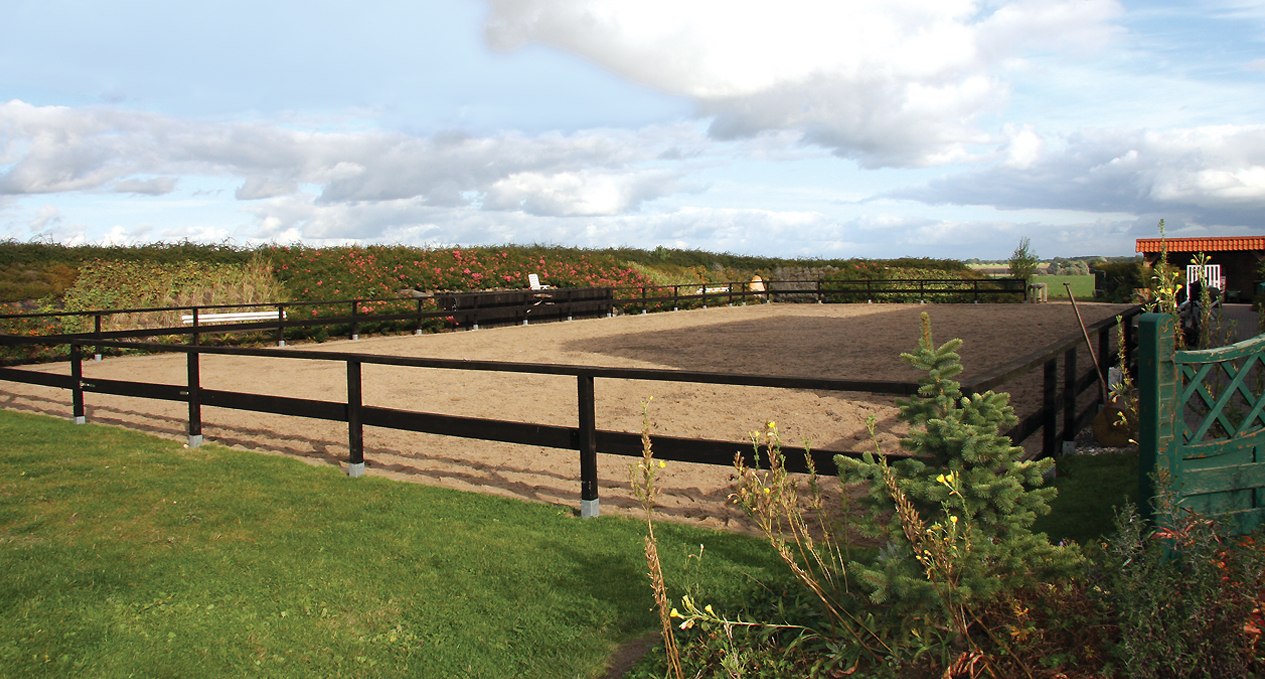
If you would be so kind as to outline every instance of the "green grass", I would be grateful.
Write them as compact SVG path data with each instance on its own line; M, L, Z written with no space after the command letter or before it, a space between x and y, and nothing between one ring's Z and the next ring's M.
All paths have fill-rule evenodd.
M1095 277L1091 275L1054 275L1043 274L1033 276L1031 280L1034 283L1045 283L1048 287L1048 296L1052 299L1069 299L1064 283L1070 284L1072 292L1076 297L1078 301L1086 301L1093 300L1095 296Z
M210 445L195 449L122 429L0 411L0 664L6 676L303 676L567 677L600 675L615 644L657 628L642 555L642 522L608 517L580 521L571 510L372 478L348 479L335 469ZM782 578L782 568L763 544L742 536L664 524L657 529L674 598L686 584L706 590L710 601L737 607L754 577L771 583ZM704 544L704 558L689 558Z
M1138 505L1138 455L1134 453L1062 456L1057 463L1058 472L1054 485L1060 492L1051 505L1051 514L1038 519L1035 529L1047 533L1053 540L1068 539L1083 543L1097 540L1112 531L1115 509L1129 502Z

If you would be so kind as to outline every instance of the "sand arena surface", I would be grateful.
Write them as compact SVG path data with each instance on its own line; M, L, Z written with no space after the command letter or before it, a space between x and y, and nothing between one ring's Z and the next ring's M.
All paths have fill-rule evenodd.
M917 347L920 312L930 313L937 342L963 337L964 382L990 373L995 367L1081 334L1070 304L840 305L788 304L755 305L496 328L421 336L376 337L301 346L305 349L390 355L909 381L919 378L898 356ZM865 420L874 415L879 422L881 446L894 450L901 432L892 398L865 394L598 378L595 385L598 429L640 432L643 401L653 395L649 413L654 434L734 440L737 451L750 433L774 419L790 449L806 438L818 448L872 450ZM369 474L576 507L580 496L578 452L365 427L365 456ZM574 426L578 418L574 377L427 369L364 365L364 404L428 412ZM319 464L342 465L347 457L347 424L209 407L203 407L203 432L207 441L294 456ZM339 401L347 395L344 363L206 355L200 361L203 388ZM719 527L745 521L727 502L731 467L672 462L661 474L661 512L669 518ZM87 393L88 421L120 425L182 440L186 433L186 404ZM84 363L84 377L185 384L184 354L114 358ZM629 468L637 458L600 454L599 491L603 513L631 513L639 509L629 489ZM0 407L68 416L71 394L63 390L0 382ZM1021 415L1039 406L1040 370L1007 386ZM1113 316L1128 306L1082 303L1086 323ZM68 374L65 363L38 368ZM1090 363L1083 349L1081 367Z

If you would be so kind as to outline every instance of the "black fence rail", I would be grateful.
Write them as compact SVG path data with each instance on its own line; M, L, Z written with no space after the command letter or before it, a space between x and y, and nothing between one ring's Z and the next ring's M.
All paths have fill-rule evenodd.
M114 339L74 337L53 339L0 335L0 345L69 344L69 376L10 367L0 368L0 380L70 390L72 418L81 424L86 418L85 395L95 393L187 403L189 443L192 447L202 443L202 407L210 406L348 423L348 474L358 477L365 468L363 426L371 426L460 437L574 450L579 454L582 516L598 514L596 452L633 456L641 455L640 434L599 429L596 422L595 379L642 380L867 393L885 396L914 395L918 385L912 382L776 376L689 371L401 357L295 350L124 342ZM432 413L363 404L362 366L368 364L424 369L441 369L569 376L576 378L578 405L575 427ZM1043 433L1039 455L1055 455L1072 440L1101 404L1101 393L1088 407L1078 407L1082 394L1100 380L1092 365L1084 369L1075 357L1083 338L1077 336L1008 365L993 374L963 386L969 392L980 392L1040 369L1043 382L1041 406L1007 433L1019 445L1038 432ZM344 363L347 377L346 401L316 400L202 388L200 360L201 355L222 355ZM153 352L179 352L187 356L185 385L83 378L84 350L102 346ZM656 454L662 459L721 465L732 464L735 454L741 454L749 465L757 463L750 446L728 441L661 436L655 438ZM1117 320L1107 319L1088 327L1098 338L1097 354L1104 359L1113 354L1111 339ZM857 456L860 452L822 449L810 452L813 463L820 474L836 474L834 455ZM1126 348L1133 347L1131 318L1141 311L1135 307L1120 317L1127 333ZM807 471L806 463L790 455L786 464L790 471Z
M182 385L106 379L86 379L83 375L84 349L95 341L70 339L70 375L41 372L17 368L0 368L0 380L65 389L71 391L71 415L78 424L86 421L86 395L103 394L187 403L189 445L193 447L202 444L202 408L208 406L348 423L348 472L351 477L363 474L365 465L363 427L370 426L458 437L575 450L579 453L582 516L593 516L599 513L596 456L598 452L629 456L642 455L641 434L597 428L595 379L645 380L909 396L917 390L916 383L876 380L855 380L667 370L383 356L363 354L253 348L174 345L101 340L107 346L156 352L177 352L187 355L186 383ZM576 426L569 426L458 416L363 404L363 366L367 364L417 368L570 376L576 378L578 402ZM344 363L347 377L346 401L329 401L202 388L201 355L222 355ZM758 464L751 446L724 440L655 436L656 456L662 459L720 465L730 465L741 454L749 465ZM809 453L816 469L823 474L836 474L835 455L858 456L856 451L820 449ZM807 461L796 456L787 456L786 468L796 472L808 472ZM0 336L0 344L40 342L35 338Z
M579 317L598 317L611 315L614 307L614 297L612 288L548 288L539 290L480 291L435 294L436 304L459 324L476 329L482 325L515 324L549 320L569 320Z
M752 303L793 302L837 303L922 301L943 302L1023 301L1026 289L1021 279L964 280L819 280L811 281L769 281L598 288L558 288L422 293L409 297L154 307L14 314L0 314L0 334L37 336L60 341L91 338L104 348L104 340L163 338L201 345L207 337L250 333L285 347L288 340L344 336L354 340L364 332L413 332L417 334L449 328L470 328L608 316L618 313L644 313ZM21 363L20 357L0 356L0 364ZM127 327L117 328L119 318L133 322Z
M861 280L827 280L818 282L817 301L829 303L885 302L903 302L978 303L982 301L1026 301L1028 289L1024 279L947 279L883 280L865 279Z
M641 312L674 310L736 304L781 302L785 303L942 302L978 303L983 302L1021 302L1027 300L1027 285L1023 279L930 279L908 280L884 279L817 279L813 280L769 280L765 281L620 287L615 289L616 304L626 311Z
M356 340L364 330L411 330L416 334L452 327L476 328L492 325L606 316L612 315L614 304L612 288L552 288L540 291L524 290L462 292L427 294L414 297L158 307L0 315L0 330L20 324L32 325L45 320L43 331L29 334L57 342L89 338L98 344L95 356L99 359L107 340L187 337L190 344L200 345L206 336L254 333L271 337L278 346L285 346L288 339L337 334ZM142 317L142 327L108 329L111 319ZM247 315L260 317L242 321Z
M1079 349L1086 346L1085 337L1080 335L1065 340L1051 348L1044 348L998 369L992 375L964 385L964 391L979 393L1005 384L1040 369L1042 375L1041 406L1021 419L1007 434L1018 445L1040 431L1042 436L1038 457L1050 456L1074 447L1076 434L1084 428L1104 405L1104 396L1100 385L1107 382L1106 370L1114 363L1120 346L1112 340L1122 329L1125 360L1122 369L1131 371L1137 344L1136 319L1143 311L1142 306L1134 306L1116 317L1104 319L1086 327L1086 335L1096 338L1092 354L1098 358L1098 368L1089 362L1080 363L1078 359ZM1086 400L1081 397L1091 390L1094 394L1088 405L1077 407Z

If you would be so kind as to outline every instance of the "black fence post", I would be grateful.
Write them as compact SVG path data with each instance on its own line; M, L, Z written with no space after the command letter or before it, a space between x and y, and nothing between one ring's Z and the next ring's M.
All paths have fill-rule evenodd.
M1061 453L1075 453L1075 439L1077 432L1077 385L1078 381L1077 370L1077 348L1072 348L1065 353L1063 386L1064 390L1063 407L1064 411Z
M823 281L820 277L816 281L816 291L817 303L822 304L825 302Z
M679 311L679 285L673 285L673 311Z
M193 345L200 345L199 320L199 308L195 306L191 307L192 325L193 331L190 336L190 343Z
M1042 418L1043 422L1042 457L1053 455L1055 451L1057 432L1057 410L1058 406L1056 401L1058 361L1057 357L1049 360L1044 364L1043 381Z
M1105 326L1099 330L1098 365L1099 374L1102 382L1107 383L1109 375L1107 372L1108 368L1111 364L1111 332L1115 326ZM1103 399L1110 398L1110 394L1102 394L1100 389L1097 401L1100 405L1107 405Z
M423 334L423 330L422 326L423 320L422 313L423 315L423 299L419 297L416 301L416 312L417 316L414 329L414 335L419 336Z
M641 313L644 315L648 313L647 286L643 285L641 288L642 307Z
M286 347L286 342L284 333L285 323L287 317L284 303L276 305L277 311L278 324L276 330L276 342L278 347Z
M80 344L72 341L70 345L70 351L71 375L73 384L72 389L72 416L75 424L84 424L86 420L83 386L82 359L82 348Z
M188 409L188 448L198 448L203 442L201 412L200 379L200 364L199 353L191 350L187 355L187 387Z
M458 295L454 295L454 300L460 300L457 304L466 310L462 317L469 330L480 330L480 321L483 316L483 312L480 305L481 297L477 295L462 297ZM465 306L464 302L469 302L469 307Z
M1138 337L1134 325L1134 321L1139 317L1136 315L1122 321L1124 325L1124 339L1125 345L1124 349L1125 365L1121 366L1122 370L1126 371L1132 376L1136 377L1138 373L1134 369L1136 358L1135 352L1138 345Z
M362 386L362 363L356 359L348 359L347 364L347 409L349 442L348 477L357 478L363 476L365 469L363 453Z
M359 300L352 300L351 305L351 318L350 339L354 341L359 339L359 335L358 331L359 327L358 320L359 304Z
M94 338L100 341L102 332L102 313L94 313ZM94 360L98 362L102 361L103 351L101 345L95 346Z
M580 514L582 518L595 517L600 514L597 471L594 379L593 375L578 375L577 379L578 411L578 445L580 456L581 493Z

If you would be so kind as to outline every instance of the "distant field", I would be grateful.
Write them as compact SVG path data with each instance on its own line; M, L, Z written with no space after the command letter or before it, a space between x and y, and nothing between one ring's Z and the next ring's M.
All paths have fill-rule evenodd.
M1070 284L1072 293L1079 300L1092 300L1095 294L1095 277L1091 275L1046 275L1035 275L1031 282L1047 284L1050 299L1068 299L1068 294L1064 284Z

